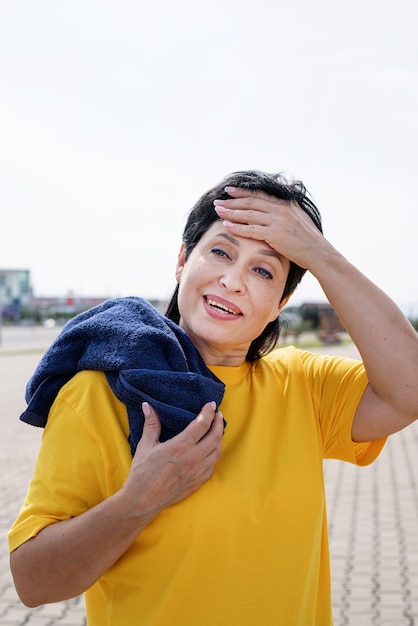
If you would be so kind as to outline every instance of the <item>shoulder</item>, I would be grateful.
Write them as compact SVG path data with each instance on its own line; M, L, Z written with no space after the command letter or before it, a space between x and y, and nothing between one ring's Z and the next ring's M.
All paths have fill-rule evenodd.
M257 369L269 369L283 373L292 371L295 374L298 370L303 371L307 353L292 346L288 346L283 348L277 348L261 359L257 363Z
M61 389L57 395L57 400L64 401L79 409L91 402L113 402L114 398L117 401L107 381L104 371L82 370L74 375Z
M114 394L108 383L105 373L101 371L83 370L74 375L60 390L52 407L48 422L57 415L61 415L65 412L70 412L82 422L89 430L96 431L112 430L116 429L123 432L125 436L129 435L129 430L126 405L121 402Z
M278 365L282 364L285 365L292 362L300 361L303 352L293 346L288 346L284 347L277 347L259 361L271 365Z
M82 388L87 389L96 388L94 389L105 391L106 387L109 387L107 382L105 373L103 371L89 370L82 370L74 374L70 380L64 385L58 395L67 395L73 393L73 392Z
M310 380L319 380L329 378L340 379L348 377L353 381L359 378L363 379L365 376L365 372L363 363L356 359L340 356L334 356L306 351L296 348L292 345L284 348L278 348L274 350L260 361L260 367L275 370L273 371L295 375L299 374Z

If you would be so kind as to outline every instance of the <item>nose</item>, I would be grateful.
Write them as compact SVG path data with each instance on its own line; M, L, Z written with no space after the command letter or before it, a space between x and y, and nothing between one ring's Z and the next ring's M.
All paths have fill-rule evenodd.
M243 270L237 265L230 265L223 273L219 280L221 286L232 292L239 293L245 293L245 282L243 274Z

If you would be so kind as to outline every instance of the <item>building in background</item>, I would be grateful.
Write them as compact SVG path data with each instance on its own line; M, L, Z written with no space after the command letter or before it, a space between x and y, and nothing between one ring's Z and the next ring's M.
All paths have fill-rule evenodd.
M283 309L282 316L285 322L282 334L286 340L286 336L293 336L296 341L303 332L315 332L320 340L324 343L331 344L341 342L341 335L345 330L335 311L328 302L307 302L297 306L288 306Z
M2 319L18 322L21 317L22 307L29 306L32 299L32 290L30 280L30 271L26 269L0 269L0 315Z
M15 324L24 323L63 324L74 316L107 300L108 296L98 297L92 297L78 296L70 291L61 297L35 296L31 285L30 270L22 269L0 269L0 322ZM338 343L344 330L340 320L329 303L306 302L299 306L289 306L284 308L282 317L284 321L282 332L283 337L294 336L296 340L304 332L315 332L320 340L326 343ZM154 299L149 302L164 314L167 306L167 301Z

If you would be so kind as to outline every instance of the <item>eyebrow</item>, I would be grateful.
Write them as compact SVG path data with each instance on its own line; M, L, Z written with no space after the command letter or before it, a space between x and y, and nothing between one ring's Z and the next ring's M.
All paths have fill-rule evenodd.
M270 256L275 258L279 260L280 262L282 261L282 257L279 253L272 249L271 249L264 248L259 250L259 253L266 256ZM240 244L239 240L228 233L224 233L222 232L217 234L225 238L233 244L239 247Z

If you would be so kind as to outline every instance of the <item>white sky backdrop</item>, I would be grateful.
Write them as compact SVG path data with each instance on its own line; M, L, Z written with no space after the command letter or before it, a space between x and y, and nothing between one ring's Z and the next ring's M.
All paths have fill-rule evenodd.
M414 0L313 0L213 0L203 3L193 0L0 0L0 268L30 268L35 295L64 295L71 289L75 295L167 297L174 286L174 267L185 217L197 198L230 171L250 168L288 172L304 181L323 215L326 237L409 313L418 315L417 211L418 153L418 3ZM306 277L293 302L322 298L320 288L312 277Z

